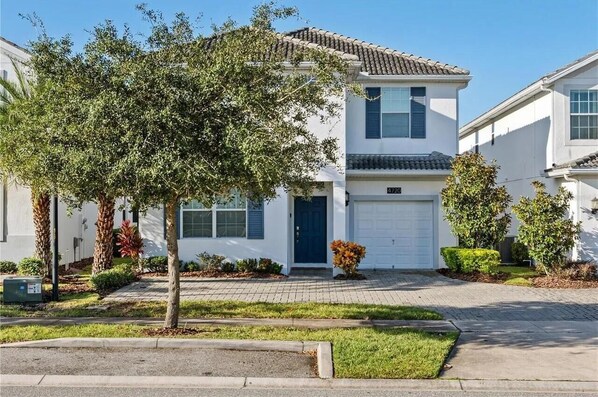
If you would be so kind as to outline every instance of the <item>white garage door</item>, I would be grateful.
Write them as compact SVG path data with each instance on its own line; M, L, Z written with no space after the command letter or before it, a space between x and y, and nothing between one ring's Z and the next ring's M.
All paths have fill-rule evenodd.
M355 203L355 222L354 227L355 240L366 247L366 255L360 266L364 268L426 269L433 268L433 206L431 201L361 201Z

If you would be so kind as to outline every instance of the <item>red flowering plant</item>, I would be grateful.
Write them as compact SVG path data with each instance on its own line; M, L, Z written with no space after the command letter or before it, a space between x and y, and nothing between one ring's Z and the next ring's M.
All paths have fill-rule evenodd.
M138 263L140 255L143 253L143 241L136 226L132 225L129 220L123 220L120 231L117 235L117 246L120 246L119 251L122 257L130 257L134 263Z
M335 240L331 243L330 247L333 253L333 265L343 270L346 276L350 278L355 278L358 274L357 269L360 262L364 257L366 253L365 247L354 242L339 240Z

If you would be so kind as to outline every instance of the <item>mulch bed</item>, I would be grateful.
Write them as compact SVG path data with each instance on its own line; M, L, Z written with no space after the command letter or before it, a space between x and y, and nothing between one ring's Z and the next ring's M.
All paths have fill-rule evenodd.
M587 288L598 288L598 279L590 280L575 280L543 275L544 276L529 277L533 287L542 288L578 289ZM503 284L510 276L506 273L500 273L493 275L478 272L468 273L466 274L453 272L449 269L438 269L437 272L447 277L470 282L477 282Z
M358 273L354 275L340 274L334 276L334 279L339 280L366 280L367 278L366 276L360 273Z
M209 331L197 328L153 328L149 329L144 329L142 332L144 335L152 337L168 337L177 336L194 335L202 333L209 332Z
M185 272L180 272L180 278L214 278L237 279L250 279L254 278L265 279L285 279L289 277L281 274L275 274L252 272L227 272L204 270L205 271ZM164 277L168 276L168 273L159 273L153 272L151 273L143 273L140 277Z

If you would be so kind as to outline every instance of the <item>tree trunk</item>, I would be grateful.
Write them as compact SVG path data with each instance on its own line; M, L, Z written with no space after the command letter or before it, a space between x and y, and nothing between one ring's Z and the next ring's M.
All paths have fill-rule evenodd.
M177 328L178 324L180 300L180 277L179 266L178 245L176 229L177 225L176 218L177 199L174 199L166 204L166 235L168 262L168 297L166 319L165 317L164 328Z
M36 193L32 191L31 196L33 212L33 218L35 238L35 256L43 261L46 269L46 275L52 275L52 269L51 236L50 205L50 196L46 193Z
M94 256L92 269L92 273L95 274L111 267L113 258L113 234L114 222L115 202L114 198L108 197L104 194L100 194L98 198L98 213L96 225L96 235L94 251Z

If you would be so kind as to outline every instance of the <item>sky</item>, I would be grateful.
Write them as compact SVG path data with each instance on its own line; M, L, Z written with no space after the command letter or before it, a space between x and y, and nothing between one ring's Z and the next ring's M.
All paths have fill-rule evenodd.
M460 92L459 123L463 125L549 72L567 64L598 48L598 0L333 0L280 0L279 4L299 7L300 17L279 22L276 26L277 30L286 31L307 26L313 26L394 49L469 69L473 78L468 87ZM141 0L0 0L0 36L26 47L28 42L36 37L37 31L18 14L36 13L43 20L49 35L58 37L69 34L79 50L86 42L90 28L108 18L121 27L126 22L134 32L147 32L147 25L134 8ZM200 24L208 32L212 23L220 24L229 17L240 23L247 23L258 0L145 0L150 8L160 10L168 18L181 10L192 17L203 15Z

